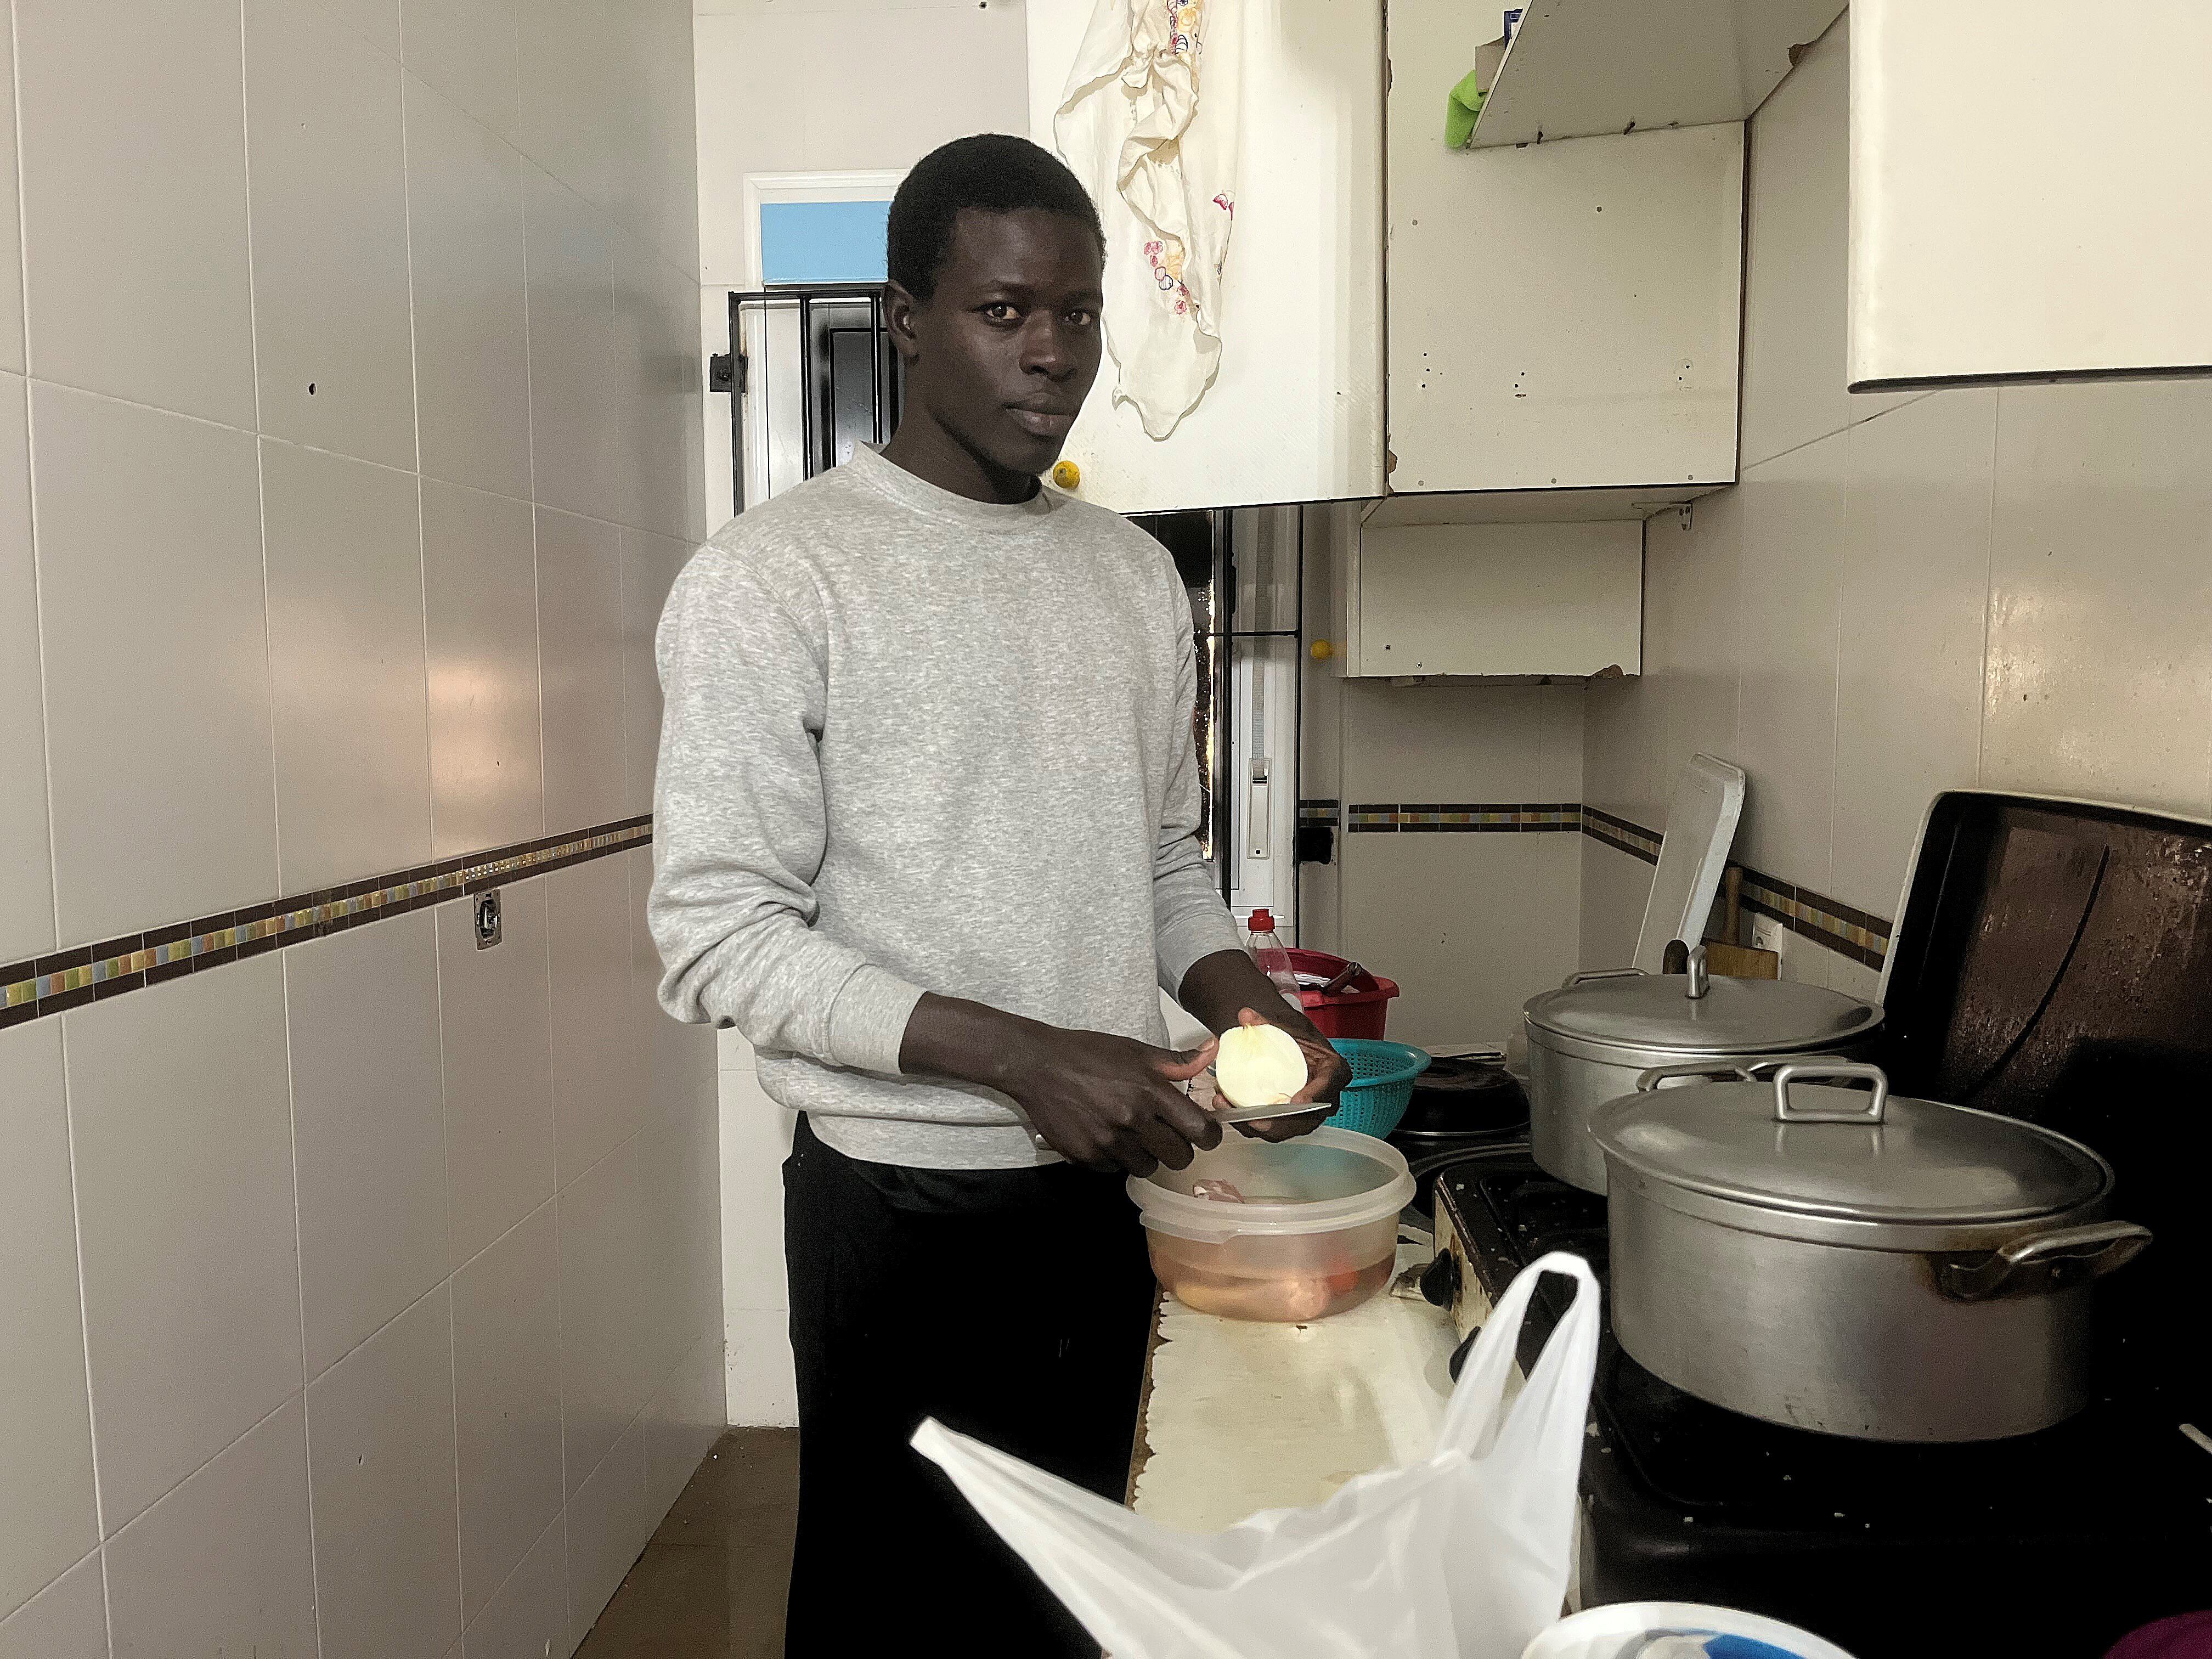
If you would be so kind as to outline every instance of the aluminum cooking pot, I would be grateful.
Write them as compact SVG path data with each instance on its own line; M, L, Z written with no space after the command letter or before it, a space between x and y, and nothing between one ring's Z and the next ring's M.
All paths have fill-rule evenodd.
M1592 1125L1608 1165L1612 1320L1626 1352L1667 1382L1719 1406L1783 1425L1875 1441L1947 1442L2002 1438L2051 1426L2081 1409L2089 1395L2091 1282L2134 1257L2151 1239L2146 1228L2107 1218L2113 1171L2094 1151L2045 1127L1970 1109L1892 1096L1878 1066L1822 1060L1782 1066L1771 1081L1680 1082L1686 1067L1659 1068Z
M1765 1056L1860 1054L1883 1018L1879 1006L1838 992L1791 981L1708 977L1703 945L1690 952L1688 975L1651 975L1634 968L1576 975L1562 988L1537 996L1525 1005L1531 1102L1531 1151L1537 1163L1553 1176L1594 1193L1607 1191L1607 1164L1588 1133L1591 1118L1601 1107L1634 1091L1638 1076L1651 1067L1695 1062L1729 1066Z

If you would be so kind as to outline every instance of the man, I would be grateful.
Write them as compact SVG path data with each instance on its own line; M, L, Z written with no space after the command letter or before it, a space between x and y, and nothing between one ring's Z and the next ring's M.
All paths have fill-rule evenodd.
M888 327L906 368L904 416L890 442L742 515L684 571L659 629L664 714L651 921L666 966L661 1000L677 1018L736 1026L755 1047L765 1091L799 1114L785 1176L790 1313L800 1403L801 1496L787 1651L850 1654L951 1638L977 1654L1096 1653L1051 1597L906 1440L926 1415L1116 1498L1127 1474L1153 1286L1125 1176L1184 1166L1221 1131L1184 1091L1212 1052L1169 1053L1157 987L1213 1029L1266 1018L1298 1037L1312 1073L1300 1102L1333 1103L1348 1071L1248 958L1197 847L1194 648L1188 603L1164 549L1121 519L1040 488L1100 368L1103 242L1097 210L1072 173L1024 140L985 136L945 146L912 170L890 213ZM1311 1112L1261 1127L1277 1139L1318 1122Z

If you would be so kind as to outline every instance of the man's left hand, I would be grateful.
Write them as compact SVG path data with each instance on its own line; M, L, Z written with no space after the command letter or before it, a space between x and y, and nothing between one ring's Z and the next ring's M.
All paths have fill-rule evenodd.
M1243 1025L1272 1024L1286 1031L1298 1043L1309 1073L1305 1085L1295 1095L1282 1117L1249 1121L1233 1126L1243 1134L1274 1143L1305 1135L1322 1125L1328 1115L1335 1109L1343 1089L1352 1080L1350 1066L1308 1020L1291 1018L1285 1005L1285 1018L1277 1019L1248 1007L1238 1012L1237 1023ZM1314 1109L1292 1115L1289 1108L1307 1102L1314 1102Z

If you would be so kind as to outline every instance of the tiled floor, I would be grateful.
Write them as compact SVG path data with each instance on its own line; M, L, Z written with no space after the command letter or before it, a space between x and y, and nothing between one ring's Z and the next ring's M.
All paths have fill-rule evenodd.
M578 1652L577 1659L780 1659L797 1495L797 1431L743 1428L730 1430L691 1480Z

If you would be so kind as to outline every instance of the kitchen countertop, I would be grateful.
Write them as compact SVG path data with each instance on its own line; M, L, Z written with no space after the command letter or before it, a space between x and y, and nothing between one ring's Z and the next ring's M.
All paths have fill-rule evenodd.
M1351 1311L1304 1325L1257 1323L1195 1312L1163 1293L1156 1314L1130 1480L1131 1507L1170 1528L1195 1532L1218 1532L1260 1510L1317 1504L1358 1474L1424 1457L1432 1449L1450 1389L1448 1363L1457 1338L1448 1316L1419 1297L1386 1291ZM1430 1260L1427 1245L1400 1243L1398 1275Z

